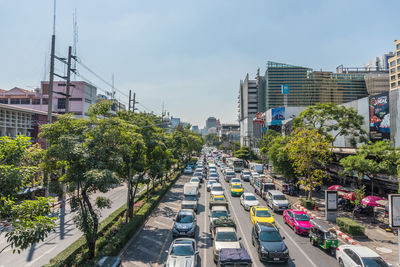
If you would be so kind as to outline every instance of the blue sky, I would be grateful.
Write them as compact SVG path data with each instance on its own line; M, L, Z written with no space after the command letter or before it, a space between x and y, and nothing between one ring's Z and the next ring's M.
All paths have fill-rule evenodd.
M68 45L72 45L72 14L77 8L79 35L77 54L85 64L110 82L113 72L115 76L115 86L126 94L130 88L135 92L140 103L139 110L151 109L160 114L163 101L168 111L175 117L203 127L208 116L215 116L223 122L234 122L237 118L237 99L240 80L248 73L254 77L258 67L263 74L268 60L332 71L340 64L347 66L360 66L374 57L393 50L393 40L400 37L398 17L400 1L344 0L327 1L271 0L155 0L151 1L119 0L110 1L98 0L57 0L56 49L58 55L66 55ZM52 28L53 0L22 0L18 1L0 0L0 88L9 89L16 86L28 89L38 86L45 73L45 63L50 53L50 43ZM109 87L78 66L78 70L102 90ZM56 65L57 72L64 73L63 65ZM117 96L125 103L127 98L117 92Z

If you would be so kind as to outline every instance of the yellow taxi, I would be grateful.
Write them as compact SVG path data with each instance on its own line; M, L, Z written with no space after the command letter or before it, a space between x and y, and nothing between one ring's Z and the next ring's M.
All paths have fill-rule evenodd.
M215 205L223 205L227 206L228 203L224 195L211 195L209 205L210 210L212 206Z
M238 183L234 183L230 185L230 188L231 196L239 196L239 197L243 194L244 190L242 184Z
M268 208L265 206L255 206L250 209L250 218L252 223L255 224L258 222L263 222L270 223L275 225L275 221L273 216L270 212Z

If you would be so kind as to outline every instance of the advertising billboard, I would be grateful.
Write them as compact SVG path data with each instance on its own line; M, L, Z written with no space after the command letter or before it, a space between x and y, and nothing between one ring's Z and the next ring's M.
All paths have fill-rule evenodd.
M393 194L389 195L389 223L390 227L395 228L400 228L400 195L398 194Z
M380 94L369 97L369 118L370 136L371 140L375 141L384 140L390 140L390 123L389 100L389 92L384 93Z
M281 107L277 108L272 108L271 113L271 125L281 125L283 120L285 120L285 107Z

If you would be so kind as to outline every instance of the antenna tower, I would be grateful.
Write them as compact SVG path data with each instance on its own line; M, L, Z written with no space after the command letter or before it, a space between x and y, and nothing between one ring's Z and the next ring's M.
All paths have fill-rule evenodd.
M73 15L73 55L76 56L77 54L77 50L78 36L78 32L77 15L77 9L75 9ZM77 70L76 69L76 60L74 60L73 65L73 69ZM76 80L76 74L74 71L74 80Z

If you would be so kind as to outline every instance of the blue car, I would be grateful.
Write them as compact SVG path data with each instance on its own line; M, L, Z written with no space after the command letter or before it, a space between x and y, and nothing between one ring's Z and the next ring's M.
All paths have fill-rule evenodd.
M191 209L181 209L178 213L176 219L174 219L174 225L172 231L173 238L180 237L194 237L195 235L197 225L196 224L196 219L194 211Z

